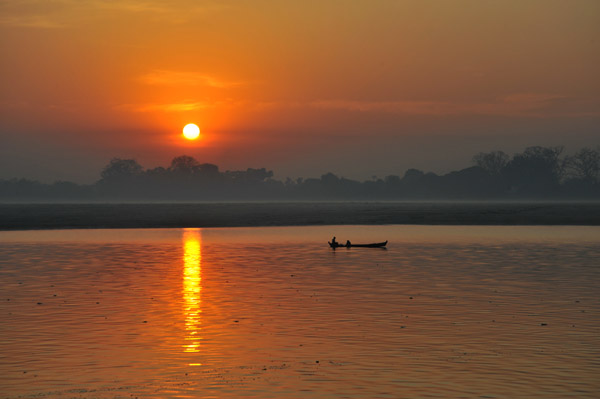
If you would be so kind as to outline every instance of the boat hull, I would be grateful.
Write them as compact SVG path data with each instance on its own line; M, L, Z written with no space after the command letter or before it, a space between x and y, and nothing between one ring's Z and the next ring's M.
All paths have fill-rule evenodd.
M373 248L379 248L384 247L386 246L388 241L383 242L367 244L360 244L342 245L337 243L335 244L331 244L333 243L329 242L330 247L334 249L337 248L350 248L354 247Z

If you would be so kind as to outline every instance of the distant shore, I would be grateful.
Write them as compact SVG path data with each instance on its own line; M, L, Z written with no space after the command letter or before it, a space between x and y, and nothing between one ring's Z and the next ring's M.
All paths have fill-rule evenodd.
M419 225L600 225L600 203L471 203L467 202L411 203L362 202L316 203L300 203L134 203L116 204L0 204L0 230L127 228L229 227L332 225L379 225L396 224Z

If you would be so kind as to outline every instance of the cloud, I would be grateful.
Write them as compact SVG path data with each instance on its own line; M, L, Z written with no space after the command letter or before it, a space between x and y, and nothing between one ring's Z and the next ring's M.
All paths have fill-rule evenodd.
M140 112L150 112L154 111L169 112L185 112L199 109L216 108L239 108L261 112L275 112L279 110L296 110L309 109L338 110L351 112L372 113L383 113L405 115L441 116L464 115L486 115L522 117L571 117L600 116L600 112L596 111L597 107L590 102L556 94L516 93L507 96L501 97L494 101L484 102L415 101L370 101L348 100L317 100L304 102L296 101L256 101L229 99L214 101L207 101L187 100L164 103L129 104L118 107L124 109Z
M167 112L183 112L212 107L214 104L208 102L198 101L179 101L181 102L161 103L130 104L123 104L114 108L138 112L152 112L156 111Z
M140 80L144 83L152 85L174 85L197 86L204 86L216 88L228 88L242 85L242 82L225 81L209 75L193 72L187 72L167 70L155 70L141 76Z
M127 1L115 1L111 2L103 1L97 1L91 2L96 8L104 9L122 11L138 13L142 12L147 13L157 13L161 14L170 13L172 9L168 8L168 4L162 1L148 1L131 0Z
M314 108L351 111L360 112L378 112L395 113L418 114L437 114L450 111L448 109L444 110L443 108L447 108L448 103L440 103L425 101L370 101L348 100L317 100L306 104L310 107Z
M51 29L62 28L66 25L48 16L44 15L24 15L18 16L4 16L0 17L0 25L8 26L13 27L36 28L43 29Z
M576 111L568 104L581 103L572 98L556 94L534 93L516 93L488 102L460 102L438 101L369 101L347 100L318 100L308 103L309 107L322 109L341 110L356 112L379 112L412 115L490 115L539 117L554 116L596 116L600 114L591 106L581 107Z
M503 101L507 103L539 103L537 104L551 102L556 100L568 98L566 96L554 94L540 93L515 93L509 95L502 98Z
M21 100L16 100L12 101L0 101L0 109L21 109L30 108L31 106L29 102Z
M117 1L95 0L88 0L88 4L98 8L103 9L136 13L152 13L166 16L169 20L173 20L173 17L179 17L176 21L184 21L196 15L230 8L231 6L218 1L204 1L200 4L191 5L189 2L185 2L169 0L123 0ZM79 0L62 0L65 1L81 1Z
M187 2L170 0L121 0L117 1L99 0L20 0L0 2L0 25L11 27L54 29L75 25L80 25L84 20L87 25L90 19L105 19L113 15L118 15L126 13L163 22L173 24L183 24L195 20L198 16L228 9L232 6L216 1L207 0L199 4L191 5Z

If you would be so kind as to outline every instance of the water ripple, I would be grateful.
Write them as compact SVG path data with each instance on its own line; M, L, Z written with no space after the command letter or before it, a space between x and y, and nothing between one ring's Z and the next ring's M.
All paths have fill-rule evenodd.
M313 239L315 231L327 238L330 227L313 228L303 238L293 229L235 229L170 231L165 239L143 240L144 230L138 230L136 240L103 240L96 231L93 239L18 241L0 243L0 386L5 398L104 398L267 397L290 398L321 397L368 398L405 397L600 397L600 343L599 240L532 240L532 227L519 237L519 227L502 240L479 240L473 235L444 239L439 230L420 228L417 238L389 227L382 228L390 242L388 250L331 250Z

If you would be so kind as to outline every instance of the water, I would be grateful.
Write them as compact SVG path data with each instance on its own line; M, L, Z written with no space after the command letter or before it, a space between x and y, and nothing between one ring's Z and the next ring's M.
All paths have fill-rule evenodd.
M324 226L314 227L136 230L91 230L0 232L0 397L13 398L212 398L318 398L483 397L559 398L600 396L600 268L600 227ZM388 249L329 249L325 243L334 233L340 242L390 241Z

